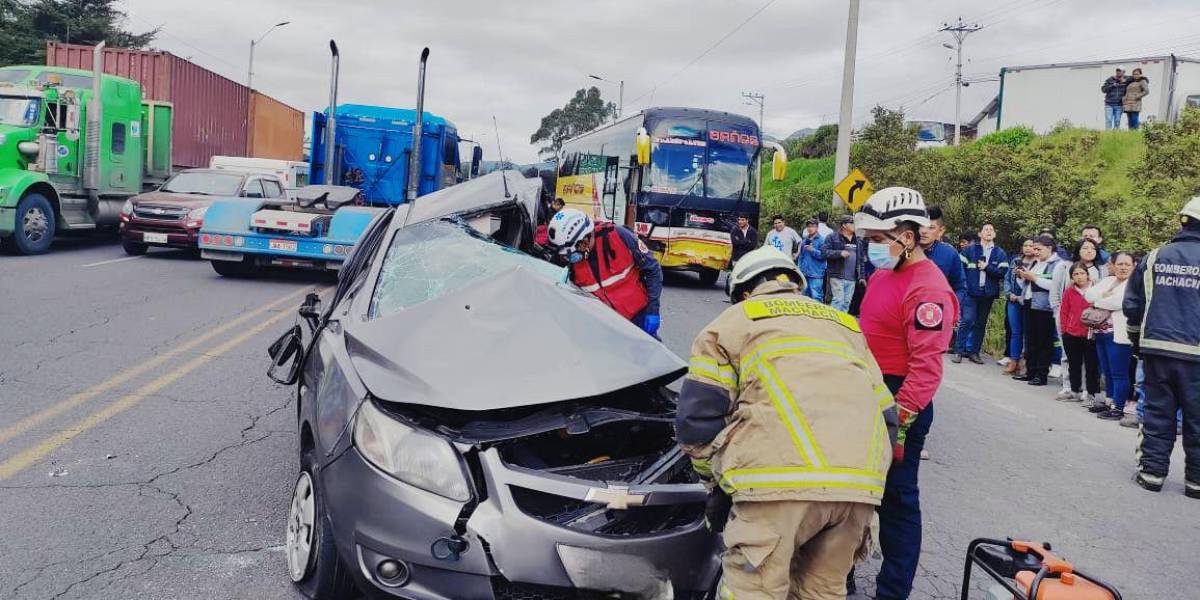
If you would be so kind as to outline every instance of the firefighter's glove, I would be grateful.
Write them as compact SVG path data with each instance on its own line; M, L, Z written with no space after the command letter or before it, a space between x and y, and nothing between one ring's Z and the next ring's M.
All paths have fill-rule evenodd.
M909 428L915 421L919 415L919 411L913 411L903 406L898 404L898 417L899 423L896 442L893 449L893 462L898 464L903 462L905 455L905 446L907 433Z
M717 487L709 495L706 503L705 516L705 527L714 533L721 533L724 529L729 517L732 506L732 500L731 496L727 495L722 488Z
M653 315L646 315L643 320L643 328L645 332L658 339L658 333L661 323L660 315L655 314Z
M712 482L713 478L712 468L710 459L704 459L692 458L691 461L692 467L702 480L707 483Z

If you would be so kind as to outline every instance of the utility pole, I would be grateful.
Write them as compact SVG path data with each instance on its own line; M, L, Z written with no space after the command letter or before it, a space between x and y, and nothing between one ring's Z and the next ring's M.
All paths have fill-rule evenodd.
M594 74L588 74L589 78L608 83L618 85L619 91L618 112L617 117L619 120L623 115L623 99L624 81L623 79L615 82L604 78Z
M840 114L835 165L835 183L845 178L849 173L850 135L853 124L853 96L858 24L860 7L860 0L850 0L845 48ZM832 198L832 208L837 209L840 201L836 194Z
M764 120L764 113L765 97L762 93L748 92L743 92L742 96L747 100L747 104L755 104L760 108L760 112L758 124L760 129L759 134L760 139L765 137ZM761 202L761 183L762 175L761 168L762 156L761 143L760 148L756 161L756 199Z
M963 79L962 69L963 65L963 43L967 36L983 28L977 24L966 25L960 16L954 24L944 24L939 31L951 33L956 42L955 46L957 58L956 63L956 81L955 134L954 145L959 146L961 142L961 99L962 89L965 85Z

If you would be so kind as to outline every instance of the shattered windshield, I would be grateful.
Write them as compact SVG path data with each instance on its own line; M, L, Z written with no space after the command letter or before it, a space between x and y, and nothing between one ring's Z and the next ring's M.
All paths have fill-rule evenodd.
M564 269L521 252L472 235L462 224L446 221L435 221L406 227L397 233L386 254L372 299L370 313L371 319L386 316L466 287L474 282L520 266L541 275L552 281L562 281Z

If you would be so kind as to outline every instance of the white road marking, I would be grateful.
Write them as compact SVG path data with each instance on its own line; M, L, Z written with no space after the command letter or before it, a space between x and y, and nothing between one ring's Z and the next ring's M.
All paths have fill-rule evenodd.
M141 255L137 256L133 256L103 261L82 265L82 268L86 268L122 262L138 259L145 258L145 255Z

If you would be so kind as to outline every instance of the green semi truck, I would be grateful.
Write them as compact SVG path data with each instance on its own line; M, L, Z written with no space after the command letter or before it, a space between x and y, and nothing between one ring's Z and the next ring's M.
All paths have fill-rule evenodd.
M12 66L0 68L0 243L19 254L44 254L56 235L67 232L116 230L124 203L132 196L156 185L171 174L171 104L143 101L139 82L111 75L95 76L103 70L97 65L92 71L46 66Z

